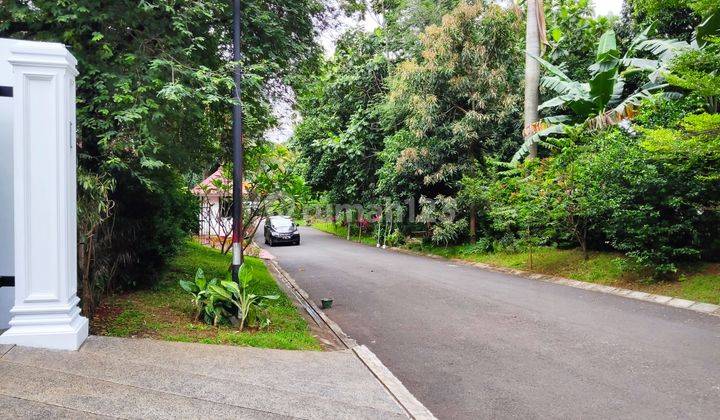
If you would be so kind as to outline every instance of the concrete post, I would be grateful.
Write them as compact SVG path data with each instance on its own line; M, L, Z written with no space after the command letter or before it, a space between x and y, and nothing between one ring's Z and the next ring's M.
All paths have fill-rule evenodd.
M14 78L13 166L15 299L11 314L10 329L0 336L0 343L69 350L77 350L88 335L88 320L80 315L77 293L76 204L75 92L76 60L61 44L19 41L11 47L10 62L13 66Z

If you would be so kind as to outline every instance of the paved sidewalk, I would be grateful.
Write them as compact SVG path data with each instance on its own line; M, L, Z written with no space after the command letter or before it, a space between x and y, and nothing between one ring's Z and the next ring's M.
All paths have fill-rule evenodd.
M407 418L404 411L371 372L351 350L328 352L287 351L225 346L167 342L144 339L128 339L91 336L77 353L0 345L0 414L10 418L99 418L318 418L331 419L390 418Z

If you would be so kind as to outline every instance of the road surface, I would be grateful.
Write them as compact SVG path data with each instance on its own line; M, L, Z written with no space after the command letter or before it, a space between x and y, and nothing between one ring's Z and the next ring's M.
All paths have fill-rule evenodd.
M323 297L334 298L334 306L326 312L351 337L368 346L420 401L441 419L520 418L718 418L720 411L720 317L549 283L502 274L440 260L397 253L350 242L310 228L301 228L302 245L267 248L317 303Z

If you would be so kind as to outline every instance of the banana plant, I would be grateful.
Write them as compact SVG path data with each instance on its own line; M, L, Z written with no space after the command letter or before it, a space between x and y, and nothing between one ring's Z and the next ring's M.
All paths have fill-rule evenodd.
M621 57L617 45L615 32L611 30L604 33L598 44L595 63L588 68L591 78L586 82L573 81L558 67L537 56L533 56L549 73L542 78L541 86L556 93L556 96L539 105L538 110L558 109L564 112L544 118L532 126L532 131L513 158L512 163L521 160L528 152L533 144L540 143L549 136L565 134L567 124L585 124L591 128L599 128L616 123L632 115L634 109L642 100L651 96L653 92L665 87L661 74L671 59L684 49L691 48L689 44L671 40L648 40L648 33L652 29L648 28L633 40L627 53ZM629 74L644 72L648 73L648 82L630 95L625 93L625 79ZM632 55L640 51L646 51L654 55L656 59L637 58Z
M206 280L203 270L198 268L193 281L183 280L179 281L180 287L192 295L191 301L195 309L194 319L199 321L202 317L206 323L216 326L220 320L228 315L224 301L218 300L216 295L212 293L212 288L218 285L219 281L215 278L209 281Z
M239 328L241 332L245 325L256 324L261 328L266 327L271 321L263 314L268 300L278 300L279 295L258 295L250 292L253 279L252 271L247 264L243 264L240 268L239 273L239 284L233 281L221 281L220 284L215 284L208 287L210 291L211 298L219 302L224 302L229 304L237 309L237 317L239 321Z
M196 310L195 319L199 319L203 312L206 304L209 298L208 282L205 278L203 270L198 267L193 281L184 280L180 280L179 283L181 287L192 295L191 301ZM211 281L217 283L216 278Z

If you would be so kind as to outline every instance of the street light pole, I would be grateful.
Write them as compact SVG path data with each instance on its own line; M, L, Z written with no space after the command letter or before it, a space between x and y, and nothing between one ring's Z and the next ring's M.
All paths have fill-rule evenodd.
M242 198L243 168L243 129L241 95L241 83L243 75L240 63L241 58L240 51L240 36L241 32L240 21L240 0L233 0L233 59L237 64L234 70L235 94L236 103L233 108L233 123L232 127L233 143L233 222L232 253L233 257L232 264L232 279L237 282L239 269L243 262L242 240L244 240L242 212L243 205Z

